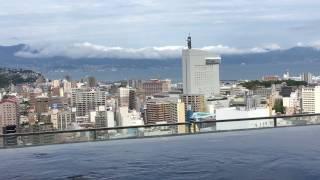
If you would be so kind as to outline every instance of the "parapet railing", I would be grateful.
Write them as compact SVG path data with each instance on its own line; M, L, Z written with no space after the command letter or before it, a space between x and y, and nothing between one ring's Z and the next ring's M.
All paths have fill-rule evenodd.
M30 146L43 145L56 144L80 142L97 141L106 140L135 138L152 137L163 136L182 135L209 132L216 132L253 129L271 128L293 126L315 125L320 124L320 114L296 114L298 115L282 116L284 115L252 118L247 118L219 120L214 120L196 121L181 123L158 124L138 126L133 126L113 127L70 130L47 131L41 132L14 133L10 134L0 134L0 148L25 147Z
M273 128L282 127L295 126L318 125L320 125L320 112L315 114L305 114L285 115L281 115L261 117L247 118L228 119L222 120L211 120L197 121L193 121L192 126L193 132L221 131L244 130L252 129ZM206 127L210 127L210 123L215 129L209 129Z

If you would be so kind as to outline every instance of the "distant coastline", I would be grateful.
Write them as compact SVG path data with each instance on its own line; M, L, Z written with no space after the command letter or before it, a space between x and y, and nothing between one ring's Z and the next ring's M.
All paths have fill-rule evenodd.
M109 69L101 70L88 70L84 71L79 69L66 70L48 71L42 72L46 78L53 79L61 79L66 75L70 75L74 79L78 80L84 77L89 76L95 76L98 80L105 81L113 81L131 79L153 79L151 78L165 79L167 78L177 82L181 81L181 67L177 65L169 67L162 68L158 67L151 68L151 67L142 69L124 68L117 68L117 71L113 71ZM261 65L257 64L241 65L236 65L224 64L222 63L220 67L220 76L221 80L251 80L260 79L264 76L269 75L282 75L285 71L289 70L291 74L294 74L298 75L305 72L310 72L316 75L320 74L319 70L318 65L303 64L279 65L267 64Z

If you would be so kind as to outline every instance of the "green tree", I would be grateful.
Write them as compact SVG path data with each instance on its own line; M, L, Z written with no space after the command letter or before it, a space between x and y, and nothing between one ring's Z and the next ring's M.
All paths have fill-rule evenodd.
M254 80L252 81L250 81L241 83L242 86L250 90L254 90L258 88L259 87L267 87L265 88L271 87L272 84L277 84L286 83L288 87L289 86L297 86L306 85L308 84L304 81L287 80L268 81L264 81Z
M285 107L283 105L283 100L281 99L276 99L274 104L273 108L277 114L278 113L284 114L285 112Z

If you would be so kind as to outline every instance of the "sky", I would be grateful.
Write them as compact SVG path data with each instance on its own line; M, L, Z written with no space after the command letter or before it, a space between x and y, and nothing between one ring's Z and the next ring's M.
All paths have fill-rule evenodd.
M69 54L77 49L83 49L108 52L116 50L120 52L124 50L131 53L140 52L145 50L158 52L157 48L170 50L181 49L186 43L186 36L190 33L193 40L193 46L205 49L213 49L223 53L235 53L260 51L264 49L272 49L287 48L299 45L320 45L320 1L316 0L230 0L226 1L220 0L107 0L30 0L26 1L16 0L0 0L0 45L9 45L21 43L28 44L35 48L43 47L43 54L62 53Z

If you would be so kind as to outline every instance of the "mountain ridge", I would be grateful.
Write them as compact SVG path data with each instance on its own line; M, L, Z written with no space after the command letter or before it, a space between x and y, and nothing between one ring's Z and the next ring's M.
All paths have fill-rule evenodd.
M110 66L122 68L139 68L171 66L177 66L181 65L181 58L153 59L139 59L117 58L72 58L61 56L39 58L41 57L29 57L27 58L14 55L29 45L23 44L16 44L18 45L6 46L0 46L0 66L19 68L27 68L34 67L52 69L56 69L63 68L61 69L76 68L86 66ZM320 64L320 50L312 47L295 47L288 49L272 50L267 52L235 54L222 54L222 65L231 65L264 64L301 64L305 63Z

